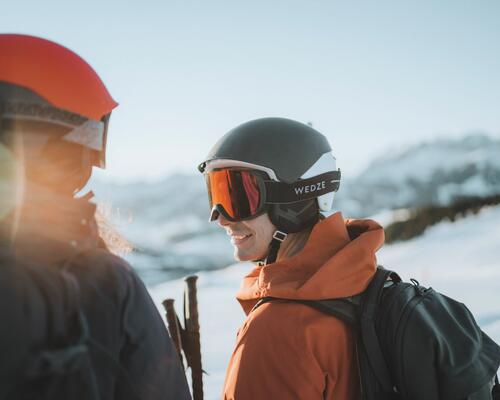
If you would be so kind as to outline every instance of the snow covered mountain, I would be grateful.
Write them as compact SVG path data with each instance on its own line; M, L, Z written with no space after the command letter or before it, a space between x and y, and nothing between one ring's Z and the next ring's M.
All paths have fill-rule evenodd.
M434 204L445 205L462 196L487 196L500 192L500 139L493 139L483 134L466 135L462 140L443 139L432 142L419 144L374 160L356 179L344 181L337 198L337 206L349 215L360 217L372 215L386 209L404 208Z
M137 249L127 257L149 283L184 275L191 271L219 269L232 263L232 250L226 235L215 223L208 223L208 201L203 177L199 175L175 174L159 182L120 185L95 181L91 185L106 215ZM457 197L467 195L484 196L500 192L500 138L494 139L482 134L475 134L456 140L447 139L418 144L375 160L357 178L343 180L336 201L336 207L349 217L366 217L387 210L434 204L447 204Z

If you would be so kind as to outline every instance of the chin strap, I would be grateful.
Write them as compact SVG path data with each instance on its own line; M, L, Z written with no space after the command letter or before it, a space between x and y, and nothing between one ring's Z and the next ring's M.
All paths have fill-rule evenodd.
M281 245L284 240L286 239L287 235L288 234L279 230L276 230L273 235L273 238L271 242L270 242L268 254L266 259L265 260L265 265L271 264L275 262Z

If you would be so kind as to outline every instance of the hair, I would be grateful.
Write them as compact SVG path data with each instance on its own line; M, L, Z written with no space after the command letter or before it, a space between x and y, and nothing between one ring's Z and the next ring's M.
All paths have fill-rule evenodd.
M110 209L106 210L103 206L99 205L95 215L98 228L99 235L102 240L110 252L117 255L123 256L133 251L134 247L117 229L110 221Z
M311 226L301 231L296 233L288 234L287 238L282 244L278 253L277 260L278 261L294 256L302 250L310 236L313 226Z
M316 224L318 222L325 219L324 215L318 212L317 222L311 225L305 229L299 232L295 233L288 234L286 240L282 244L278 253L277 260L278 261L294 256L302 250L307 242L313 229Z

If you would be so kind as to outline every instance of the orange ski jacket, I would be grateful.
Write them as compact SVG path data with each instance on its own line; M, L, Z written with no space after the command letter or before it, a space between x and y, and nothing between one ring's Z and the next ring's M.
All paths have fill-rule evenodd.
M375 253L384 243L384 233L382 227L372 220L344 220L339 212L315 225L303 250L294 256L270 265L256 267L243 281L237 297L247 315L246 320L237 335L237 342L228 367L222 396L223 400L356 400L360 397L354 338L350 328L343 322L300 303L278 301L266 303L252 311L259 298L270 296L282 299L301 299L314 300L346 297L360 293L365 289L376 271L377 264Z

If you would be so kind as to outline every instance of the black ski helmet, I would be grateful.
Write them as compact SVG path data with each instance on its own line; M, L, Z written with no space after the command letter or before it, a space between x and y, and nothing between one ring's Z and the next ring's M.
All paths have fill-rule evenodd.
M317 162L322 155L331 152L331 148L325 136L309 126L289 119L281 118L262 118L241 124L224 135L211 149L204 164L220 159L240 161L269 168L275 173L278 180L288 183L294 182L301 178L306 171ZM199 167L204 168L203 164Z
M291 185L301 180L313 178L322 174L336 171L336 161L326 137L308 125L284 118L264 118L250 121L238 126L230 131L217 142L210 151L204 162L199 165L200 172L207 172L213 169L237 167L253 169L265 172L270 179L276 181ZM315 198L298 202L278 204L269 204L266 210L272 223L284 234L299 232L315 224L319 220L319 211L331 211L334 193L338 188L338 182L332 191Z

